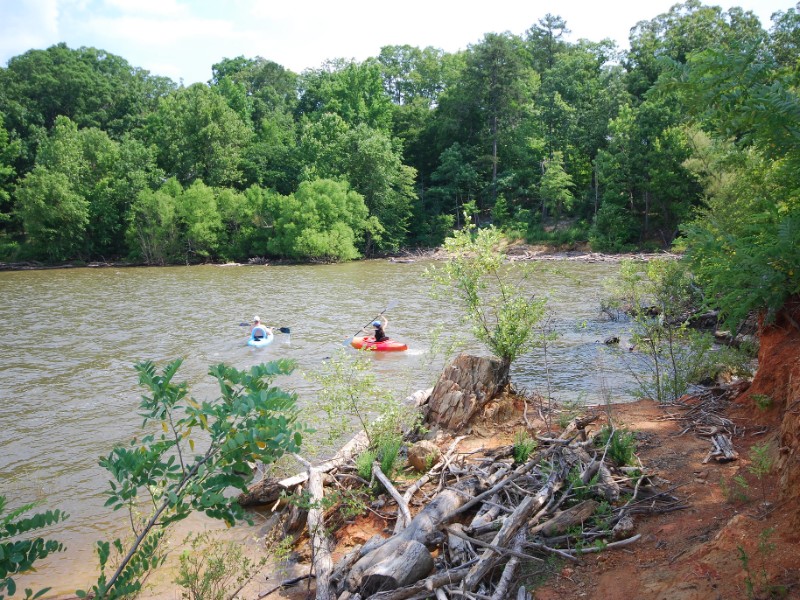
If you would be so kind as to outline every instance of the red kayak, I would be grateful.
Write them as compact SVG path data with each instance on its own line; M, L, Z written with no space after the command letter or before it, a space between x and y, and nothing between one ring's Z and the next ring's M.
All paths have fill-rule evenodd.
M404 351L408 349L407 344L390 339L386 339L381 342L376 342L374 336L365 336L363 337L354 337L351 342L352 346L357 349L362 349L378 351Z

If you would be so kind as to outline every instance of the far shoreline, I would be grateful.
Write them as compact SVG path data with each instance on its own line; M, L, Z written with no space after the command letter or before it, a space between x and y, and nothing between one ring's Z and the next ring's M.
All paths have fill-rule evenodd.
M674 259L681 258L679 254L667 251L650 252L640 251L617 253L608 253L596 252L586 249L570 249L564 250L549 246L520 243L511 243L504 250L510 262L533 261L542 261L617 262L630 260L646 262L657 259ZM255 257L246 262L199 262L195 263L156 265L143 263L122 261L71 261L55 264L49 264L36 261L0 262L0 271L29 271L84 268L175 267L211 266L222 267L254 267L339 264L335 261L301 260ZM447 254L440 248L405 250L394 253L362 258L350 262L359 262L373 260L381 260L397 263L410 263L422 260L447 260Z

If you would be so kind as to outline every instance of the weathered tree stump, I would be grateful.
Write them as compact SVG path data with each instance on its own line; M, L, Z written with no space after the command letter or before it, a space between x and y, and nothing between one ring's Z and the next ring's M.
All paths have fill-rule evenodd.
M500 393L509 382L509 366L499 359L492 357L478 357L462 353L449 365L444 370L433 390L428 402L427 423L452 431L458 431L470 422L472 418L482 410L486 404Z

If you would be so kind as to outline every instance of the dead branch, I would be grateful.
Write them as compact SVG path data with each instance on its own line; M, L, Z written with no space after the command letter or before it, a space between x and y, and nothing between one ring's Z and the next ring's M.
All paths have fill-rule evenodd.
M316 600L331 600L332 596L330 581L331 573L333 567L329 542L325 530L324 518L322 504L324 497L324 493L322 481L322 473L303 458L295 454L295 458L300 462L305 465L308 471L308 489L310 497L310 507L308 512L307 523L309 533L312 539L312 567L317 579L316 594Z

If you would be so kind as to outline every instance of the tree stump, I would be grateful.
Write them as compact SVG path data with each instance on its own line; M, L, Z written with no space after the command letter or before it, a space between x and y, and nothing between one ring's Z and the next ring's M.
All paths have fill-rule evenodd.
M499 359L492 357L478 357L462 353L449 365L444 370L433 390L428 403L427 423L455 432L467 425L475 415L480 413L487 403L502 392L509 380L509 366Z

